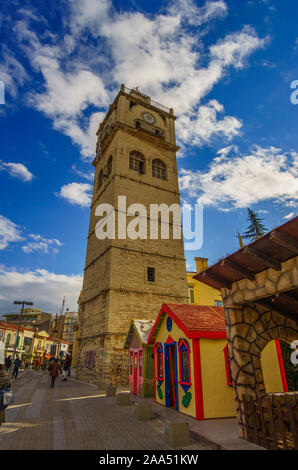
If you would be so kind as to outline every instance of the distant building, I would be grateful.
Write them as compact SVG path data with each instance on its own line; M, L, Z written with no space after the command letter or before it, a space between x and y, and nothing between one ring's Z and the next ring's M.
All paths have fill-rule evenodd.
M40 331L43 330L49 332L51 323L52 315L49 313L43 312L42 310L33 308L24 308L23 313L21 317L21 325L22 327L31 329L37 327ZM5 323L18 324L20 319L21 309L19 312L7 313L3 315Z
M78 312L74 312L66 311L65 314L65 320L64 324L63 333L61 337L62 338L67 341L73 343L74 341L74 326L78 321Z
M24 361L28 361L34 365L38 359L41 364L52 356L63 357L69 352L72 345L66 340L58 338L53 338L49 336L47 331L38 331L38 328L30 329L20 326L18 337L17 336L18 325L5 323L0 322L0 341L4 342L5 357L12 356L16 344L16 355Z
M4 343L5 355L8 356L12 356L14 349L16 344L16 355L22 359L27 360L31 359L33 350L34 339L35 335L35 330L22 327L21 326L17 337L18 324L0 323L0 337Z
M72 343L74 342L74 326L78 320L78 312L71 312L67 310L64 315L59 315L53 316L51 321L50 336L60 338L69 342Z
M195 258L196 264L196 272L187 272L187 283L189 298L189 303L196 305L207 305L220 307L223 306L222 296L220 291L205 284L193 278L194 275L208 268L208 258L197 257Z

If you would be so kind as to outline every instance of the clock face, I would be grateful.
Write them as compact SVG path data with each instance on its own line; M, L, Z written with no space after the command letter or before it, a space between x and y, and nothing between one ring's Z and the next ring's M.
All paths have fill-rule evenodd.
M144 113L144 117L145 121L151 124L154 123L155 119L153 115L149 113Z

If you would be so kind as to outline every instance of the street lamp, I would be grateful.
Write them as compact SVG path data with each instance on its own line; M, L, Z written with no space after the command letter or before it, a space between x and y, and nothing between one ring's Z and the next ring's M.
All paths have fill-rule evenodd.
M18 305L22 305L19 321L18 325L17 334L15 340L14 348L13 353L12 364L14 364L15 355L16 351L20 328L21 322L22 317L24 309L24 305L33 305L33 302L25 301L14 301L14 304Z

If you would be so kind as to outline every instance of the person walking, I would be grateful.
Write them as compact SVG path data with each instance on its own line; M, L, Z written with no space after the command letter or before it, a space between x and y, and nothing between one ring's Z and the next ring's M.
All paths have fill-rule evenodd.
M65 360L64 359L62 370L63 368L63 377L62 381L67 381L67 377L66 377L69 365L68 367L68 361L67 356Z
M15 377L13 378L17 379L19 367L21 366L22 362L18 357L17 357L15 361L14 362L14 367L12 377Z
M62 371L61 366L56 357L51 363L48 368L50 377L51 377L51 388L54 388L54 384L59 371L62 375Z
M68 354L69 359L68 361L68 365L67 376L70 376L71 374L71 369L72 359L72 355L70 354Z
M10 355L6 358L5 359L5 365L8 372L10 370L12 361L11 362L11 357Z
M71 358L69 354L67 354L63 365L63 374L64 376L63 381L67 381L66 375L69 376L70 376L70 374Z

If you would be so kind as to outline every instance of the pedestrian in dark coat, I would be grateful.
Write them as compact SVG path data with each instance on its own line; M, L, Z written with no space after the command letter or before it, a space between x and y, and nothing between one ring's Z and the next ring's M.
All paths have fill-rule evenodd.
M67 379L66 375L70 376L70 371L71 359L69 354L67 354L66 358L63 365L63 374L64 376L63 381L67 381Z
M68 367L67 376L70 376L71 374L71 370L72 356L73 355L69 354L67 355L69 359L68 360Z
M21 367L22 362L19 358L16 358L15 362L14 360L14 366L12 378L13 376L16 380L17 378L18 372L20 365Z
M9 357L5 358L5 363L6 369L9 371L10 370L12 361L11 360L11 356L7 356Z
M53 389L55 381L59 371L62 375L62 371L61 366L56 357L49 366L48 368L49 370L49 374L51 378L51 386Z

